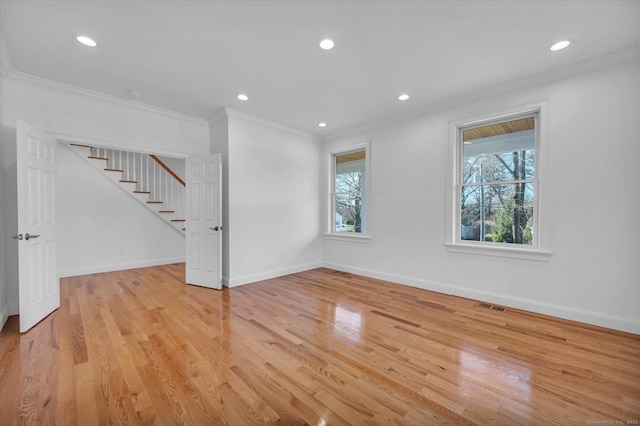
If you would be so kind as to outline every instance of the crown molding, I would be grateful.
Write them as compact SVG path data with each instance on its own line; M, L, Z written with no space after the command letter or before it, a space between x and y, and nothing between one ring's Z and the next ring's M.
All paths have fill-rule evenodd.
M228 108L223 108L229 118L233 117L242 119L259 124L268 126L276 129L307 138L308 138L320 143L322 142L322 137L283 124L242 112ZM218 112L212 116L212 118L222 113Z
M357 124L324 136L322 141L329 142L344 139L366 132L409 121L431 114L451 110L502 96L507 96L515 92L542 86L566 79L620 65L640 61L640 46L635 46L542 73L510 81L482 90L459 97L436 101L426 106L419 107L413 110L389 116L385 119Z
M113 104L122 107L132 108L145 112L155 114L196 124L203 125L207 124L205 119L184 114L174 111L137 102L127 100L111 95L48 79L17 71L13 71L10 79L27 84L39 86L48 89L55 90L70 94Z
M13 73L14 69L12 60L10 54L3 38L0 33L0 77L7 78Z

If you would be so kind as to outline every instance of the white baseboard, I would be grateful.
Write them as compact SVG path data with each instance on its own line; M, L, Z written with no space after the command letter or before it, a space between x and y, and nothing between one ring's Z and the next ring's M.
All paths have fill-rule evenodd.
M445 284L433 281L392 274L330 262L324 262L323 267L406 285L436 292L472 299L551 316L598 326L636 334L640 334L640 320L549 303L496 293L477 290L471 288Z
M87 267L73 268L62 270L59 271L59 277L61 278L91 274L116 271L162 265L185 262L185 257L176 257L174 258L169 258L146 260L133 262L105 265L99 265Z
M223 277L223 285L230 287L230 288L255 282L300 272L306 271L312 269L318 268L323 266L322 262L315 262L310 264L298 265L264 272L256 274L247 275L233 278Z
M2 330L9 316L9 312L8 305L3 305L0 311L0 331Z
M1 331L6 323L6 322L10 316L19 314L19 309L18 305L4 305L0 310L0 331Z

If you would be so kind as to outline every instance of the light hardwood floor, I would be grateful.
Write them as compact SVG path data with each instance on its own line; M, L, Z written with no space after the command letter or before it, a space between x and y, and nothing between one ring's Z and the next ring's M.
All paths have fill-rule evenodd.
M243 425L266 424L393 424L416 425L439 424L545 424L637 424L640 420L640 337L515 310L500 312L481 307L477 302L325 269L318 269L222 291L183 285L184 264L179 264L62 279L60 308L26 334L19 335L17 317L10 317L0 336L0 425L25 424L91 425L96 424L220 424Z

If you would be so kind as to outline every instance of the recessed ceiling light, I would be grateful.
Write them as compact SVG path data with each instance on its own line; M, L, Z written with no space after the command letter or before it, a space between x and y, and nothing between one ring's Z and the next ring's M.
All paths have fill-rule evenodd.
M242 101L246 101L248 100L248 96L245 94L239 94L238 93L237 98Z
M325 122L322 122L318 123L318 126L321 127L326 127L327 125L327 123Z
M402 94L397 98L401 101L404 101L409 99L410 96L407 94Z
M551 51L558 51L563 49L567 47L571 44L571 41L569 40L562 40L564 41L560 41L552 45L550 48Z
M81 35L76 37L76 40L80 43L86 46L91 47L96 47L97 45L97 43L92 39L86 36L83 36Z
M333 48L334 46L334 42L330 39L323 39L319 44L320 48L324 49L325 50L329 50Z

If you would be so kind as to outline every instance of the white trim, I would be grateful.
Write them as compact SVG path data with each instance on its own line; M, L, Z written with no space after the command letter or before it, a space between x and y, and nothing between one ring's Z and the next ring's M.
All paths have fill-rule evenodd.
M331 240L351 242L358 243L367 243L367 244L371 242L371 237L368 235L363 235L355 233L324 233L325 240Z
M5 78L9 78L12 74L14 72L14 68L11 56L3 38L0 33L0 77Z
M180 257L153 259L133 262L104 265L75 268L60 270L59 275L60 278L99 273L109 272L132 269L164 265L178 263L185 263L185 256Z
M470 117L453 120L449 124L449 165L446 184L446 224L445 245L448 251L470 254L506 257L543 261L548 260L551 254L550 209L550 197L548 192L541 189L548 178L548 172L550 168L548 154L550 144L549 133L550 126L549 99L543 99L490 112L481 113ZM473 127L481 124L504 121L536 113L537 114L536 125L537 134L535 151L536 173L534 189L535 193L534 226L536 234L534 246L504 245L465 241L460 238L459 178L461 163L462 146L459 135L459 129Z
M231 288L234 287L274 278L318 268L323 266L322 262L314 262L314 263L299 265L252 274L230 279L227 277L223 277L223 285Z
M469 241L464 241L453 244L451 243L445 243L447 250L451 252L489 256L540 261L549 261L553 252L547 251L523 248L517 245L507 246L503 244L493 243L476 243Z
M128 100L115 96L47 79L18 71L12 73L11 78L18 81L64 92L75 95L99 100L105 102L136 109L146 112L160 115L196 124L202 125L206 125L206 119L189 115L166 109Z
M372 174L371 169L371 140L366 140L362 142L336 146L326 149L324 154L325 192L324 190L325 199L324 218L324 238L348 241L349 240L363 242L371 238L372 232L371 223L372 225L371 178ZM365 196L365 233L343 233L333 232L335 221L335 212L333 202L333 195L335 191L335 167L334 156L362 150L365 150L365 188L364 192Z
M441 283L429 280L418 279L406 276L386 273L347 265L328 262L324 262L323 267L405 285L422 289L490 303L569 320L636 334L640 334L640 320L576 308L529 299L511 296L493 292L481 291L466 287Z
M312 139L318 143L322 143L322 138L319 136L279 123L263 118L228 108L224 108L228 118L235 117L270 127L296 135ZM218 116L220 113L220 110L211 116L211 118Z
M9 316L9 309L8 305L4 305L0 311L0 330L1 332Z

